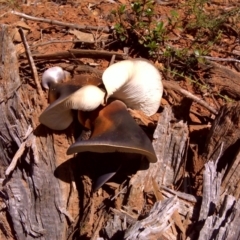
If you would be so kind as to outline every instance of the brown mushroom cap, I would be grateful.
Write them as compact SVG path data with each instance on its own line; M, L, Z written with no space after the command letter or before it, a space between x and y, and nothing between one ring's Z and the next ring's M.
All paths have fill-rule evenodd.
M136 123L133 119L128 112L124 103L118 100L115 100L104 107L100 107L96 110L91 113L90 120L93 127L92 134L89 140L82 140L78 139L75 143L71 145L67 151L67 154L71 154L81 152L86 152L86 151L103 153L108 152L115 152L136 153L144 155L148 160L148 161L153 163L157 161L157 157L156 156L151 142L144 132Z

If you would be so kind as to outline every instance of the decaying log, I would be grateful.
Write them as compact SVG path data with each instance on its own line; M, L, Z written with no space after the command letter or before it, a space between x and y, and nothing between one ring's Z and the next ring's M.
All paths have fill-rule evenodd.
M210 70L211 78L207 79L207 83L214 85L218 88L220 93L225 94L235 99L240 99L240 85L239 81L240 77L240 73L239 73L228 68L224 66L214 62L210 62Z
M168 223L168 221L175 211L179 206L178 205L177 199L178 198L174 197L163 201L157 202L154 205L149 213L148 217L142 220L137 222L129 228L126 232L124 236L124 239L128 240L137 239L141 240L148 239L156 239L160 238L163 234L170 226Z
M240 103L234 103L222 107L213 123L208 136L202 156L203 161L208 163L204 164L203 181L203 193L201 209L199 217L199 221L202 221L202 228L199 235L199 239L238 239L240 235L240 229L236 227L239 223L238 217L240 213L239 202L239 188L240 176L238 173L239 168L240 132L240 116L239 118Z
M165 186L176 186L175 175L178 171L173 172L172 166L177 169L178 164L173 165L177 161L175 156L179 156L180 164L184 163L184 151L187 145L187 141L188 131L181 122L178 133L176 129L170 127L171 117L171 110L166 107L161 115L156 129L154 135L154 145L159 161L157 164L152 164L147 171L140 171L131 179L130 184L131 188L128 196L128 200L124 209L135 209L140 214L146 206L146 194L153 191L156 197L160 196L166 199L170 199L174 196L178 196L177 201L179 207L177 209L177 215L172 214L165 222L166 226L172 226L162 233L161 237L165 239L174 239L181 234L183 239L229 239L238 239L240 229L235 226L239 223L237 216L240 214L237 186L238 186L239 178L237 171L239 165L237 161L240 148L236 147L233 155L226 155L231 147L238 145L239 132L239 103L224 106L220 111L213 124L207 141L205 150L202 157L205 163L203 170L203 181L202 198L187 193L188 189L183 188L181 192L173 191ZM125 232L125 237L131 236L134 239L149 239L155 234L150 231L152 224L146 232L151 235L141 235L139 231L142 222L148 218L149 214L142 220L136 221L140 215L136 214L133 222L127 220L128 225L139 226L128 228ZM118 219L117 231L123 231L121 223L117 217L129 219L129 213L121 210L119 212L115 211L112 219L108 221L108 225L114 225L114 219ZM227 158L233 162L234 168L219 168L223 157ZM173 144L178 155L172 149L171 144L167 145L169 139L174 140L174 136L182 136ZM154 189L153 178L158 184L158 189ZM235 236L231 231L233 229ZM178 142L183 144L176 144ZM232 187L231 183L234 183Z
M240 137L240 130L239 126L240 120L240 116L239 112L240 108L240 104L238 101L237 103L226 105L221 108L218 115L214 121L210 130L210 132L206 141L203 156L206 162L211 159L215 161L223 156L228 148L236 143ZM226 164L227 164L229 160L226 160Z
M148 169L140 170L130 178L118 183L108 183L96 193L92 193L92 175L86 170L78 166L85 166L89 159L87 154L70 159L66 154L67 147L72 143L72 134L69 129L63 133L56 133L38 124L38 117L42 110L39 106L39 102L46 101L38 95L34 86L20 80L18 70L18 63L15 52L14 46L8 34L9 28L1 24L0 41L0 52L2 60L0 64L0 172L0 239L79 239L79 236L88 239L181 239L236 239L240 236L239 219L240 215L239 188L239 150L240 122L239 113L240 104L236 103L222 107L213 123L201 158L203 169L202 189L201 196L195 196L191 194L188 180L189 174L186 169L189 135L187 123L176 120L170 107L166 106L161 114L153 136L153 145L158 158L158 162L150 165ZM187 163L194 165L194 160Z
M159 119L154 135L153 145L158 158L158 162L150 165L149 169L143 171L139 171L131 178L129 196L128 194L126 204L120 211L114 211L114 217L107 222L107 226L116 226L115 221L119 221L119 216L122 220L124 215L128 224L134 225L126 231L124 239L155 239L160 236L169 239L176 239L177 235L175 227L180 228L184 237L186 232L186 227L183 226L182 217L180 216L187 216L192 219L197 219L196 214L194 217L193 205L197 200L194 196L182 193L183 194L170 190L165 186L181 185L180 179L182 179L184 175L185 163L186 159L185 156L187 148L188 138L188 129L186 124L181 121L172 123L174 117L170 107L165 107ZM139 231L144 229L144 225L158 212L155 205L146 218L135 223L128 221L129 217L134 219L131 210L134 209L137 213L135 213L135 221L144 210L146 204L145 195L154 191L158 195L159 193L159 199L164 205L164 209L171 209L170 214L169 215L165 213L163 221L160 223L155 217L154 220L155 224L146 224L146 228L143 232ZM116 232L114 233L123 231L121 224L117 224ZM174 206L180 206L175 209L171 204L174 196L175 202ZM114 236L113 231L112 233L108 236ZM175 230L168 230L170 227ZM160 192L162 186L164 190ZM161 202L158 202L158 206L160 206ZM126 212L122 210L126 208ZM159 216L161 215L159 211Z
M238 239L240 235L240 231L239 227L237 228L235 224L239 224L239 220L238 218L240 213L239 202L236 198L231 195L225 194L227 193L221 194L220 192L221 188L221 184L223 173L217 172L217 164L212 161L205 164L203 193L203 197L199 219L199 223L203 222L202 223L202 227L198 237L198 239L218 239L216 240L225 239ZM230 230L234 228L234 233Z
M9 236L14 236L13 239L66 239L69 223L73 220L71 216L72 212L68 213L67 204L72 201L68 199L70 190L69 184L63 185L58 179L54 177L54 171L58 163L56 151L58 149L53 144L53 138L52 134L48 134L44 126L39 126L38 117L41 111L39 101L46 101L38 96L34 87L21 81L19 77L18 66L15 49L9 34L10 29L4 25L0 25L0 53L1 57L0 68L0 154L0 177L1 181L0 194L0 213L1 217L0 232L1 239L9 239ZM25 148L19 158L15 168L8 176L5 176L5 171L21 146ZM26 134L30 128L34 129L33 133L25 137Z
M134 203L136 196L140 198L141 195L143 199L143 189L145 192L149 192L153 190L152 183L152 177L156 181L159 187L163 186L170 186L173 184L177 184L182 178L184 174L185 166L186 162L185 155L187 147L188 133L188 129L186 123L181 122L170 123L173 118L173 114L170 107L166 107L161 115L156 129L154 135L153 145L158 158L158 162L154 164L150 164L148 171L140 171L132 178L130 183L132 187L131 188L130 195L129 199L132 199ZM143 206L138 203L138 207L136 207L141 209Z
M223 191L227 191L227 193L232 194L238 198L239 196L239 186L240 176L238 176L239 163L240 137L240 104L238 101L237 103L226 105L222 107L213 123L206 141L205 148L202 157L205 163L210 160L218 161L218 171L221 171L222 169L226 169L225 175L223 181Z

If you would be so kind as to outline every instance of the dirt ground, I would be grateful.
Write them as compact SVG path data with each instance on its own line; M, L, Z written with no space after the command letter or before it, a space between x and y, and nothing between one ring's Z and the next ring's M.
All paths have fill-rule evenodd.
M118 21L111 11L116 10L124 4L130 9L130 2L125 0L113 1L96 1L92 0L66 1L30 1L17 1L0 0L0 24L7 24L12 26L12 35L18 54L19 59L20 75L25 82L32 83L31 72L25 54L25 49L18 31L19 26L23 29L32 54L36 56L54 54L72 49L102 50L113 52L124 53L124 47L128 48L130 57L146 57L156 65L162 73L164 80L174 81L184 89L198 97L217 110L224 104L239 100L231 97L217 85L208 83L209 74L205 60L189 62L195 53L215 58L219 58L217 62L236 72L240 70L239 62L227 61L223 59L240 59L240 53L239 37L240 21L239 4L234 1L215 0L210 4L204 3L204 11L213 15L218 16L234 9L239 10L226 17L223 24L219 28L218 37L211 38L210 35L215 35L206 26L201 28L201 36L195 28L186 30L189 22L194 19L194 15L189 13L189 5L191 1L156 1L154 6L155 12L154 18L163 21L167 30L164 41L160 47L160 52L165 53L168 47L182 50L179 57L176 52L172 55L166 56L161 54L156 57L147 54L130 41L126 42L119 41L116 34L111 30ZM180 94L170 90L165 90L160 109L151 119L144 119L148 123L152 123L154 128L145 129L151 137L158 118L164 106L169 105L173 108L177 119L187 121L189 126L190 138L189 144L198 144L198 155L204 147L204 143L215 115L205 107L195 102L189 101ZM76 57L73 53L70 58L34 58L39 76L49 67L57 65L65 68L83 63L93 67L98 70L104 70L109 64L112 57ZM59 157L58 166L65 161L65 148L61 147L68 144L68 139L64 136L54 135L56 151ZM42 22L39 18L47 19L86 26L94 26L100 29L83 31L70 28L65 25L53 24ZM173 11L178 11L178 21L184 21L178 27L176 22L174 26L168 23ZM196 163L195 169L191 169L193 175L204 165L201 161ZM18 16L16 12L29 15L36 18L31 21L24 16ZM102 200L106 198L106 192L103 198L99 198L96 206L101 205ZM107 27L110 31L103 31L100 27ZM188 58L184 57L185 51L188 51ZM47 103L47 92L44 92L45 99ZM144 120L140 117L139 121L141 125ZM72 209L75 214L79 209ZM31 116L37 120L38 116ZM191 152L190 157L195 153Z

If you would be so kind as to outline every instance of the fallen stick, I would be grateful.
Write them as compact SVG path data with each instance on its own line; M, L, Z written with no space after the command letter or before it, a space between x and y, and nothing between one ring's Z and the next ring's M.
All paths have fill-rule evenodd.
M232 58L221 58L217 57L205 56L197 56L198 58L202 58L213 61L220 61L231 62L235 62L240 63L240 60Z
M121 60L127 59L128 58L126 54L122 54L122 53L106 51L98 50L89 50L75 49L71 49L67 51L65 51L57 52L49 54L33 54L34 59L56 59L71 58L73 55L77 57L88 58L110 58L114 55L116 55L116 59Z
M100 27L102 26L95 27L97 26L86 26L75 24L63 22L55 20L43 18L34 17L26 14L15 11L13 11L9 12L15 15L19 16L28 20L43 22L60 26L62 26L74 29L85 30L100 30L106 33L109 33L110 31L110 29L108 27L104 26Z
M218 112L214 107L210 106L210 104L206 102L202 99L194 95L188 91L182 88L175 83L170 81L163 81L163 84L164 88L169 89L176 91L180 93L188 98L192 99L193 100L203 106L207 109L212 113L216 115Z
M30 127L32 126L30 126L27 131L27 132L24 137L26 140L20 144L19 148L12 159L11 163L10 164L6 170L5 172L5 176L8 177L10 174L15 168L17 164L18 160L23 154L26 148L27 147L31 146L32 140L31 136L32 132L33 129Z
M23 31L22 28L19 28L19 32L26 52L27 58L31 67L32 74L36 85L37 91L41 98L43 99L43 92L40 84L39 81L37 70L32 57L30 49L25 36Z
M94 42L93 41L73 40L51 40L53 41L49 41L35 44L30 46L30 48L33 48L46 45L58 43L80 43L93 44L103 42L99 40L98 40Z
M5 172L5 176L8 177L10 174L15 168L17 164L18 160L23 154L26 148L26 141L22 143L17 151L14 156L10 164L6 170Z

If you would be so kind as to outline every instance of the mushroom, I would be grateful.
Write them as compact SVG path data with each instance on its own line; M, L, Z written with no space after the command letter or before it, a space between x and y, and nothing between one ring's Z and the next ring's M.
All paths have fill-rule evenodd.
M132 59L118 62L108 67L104 72L102 76L102 80L105 87L107 93L105 101L109 98L117 99L123 101L128 107L133 109L140 110L148 116L150 116L157 112L160 105L161 98L163 93L163 88L160 74L157 68L151 63L144 59Z
M86 75L81 75L80 79L73 81L63 82L68 79L70 74L59 67L50 68L43 73L42 80L42 85L47 89L49 89L48 99L50 104L43 112L39 117L39 121L46 126L54 130L64 130L71 124L73 120L73 116L72 109L76 108L83 111L95 109L100 105L103 100L105 92L96 86L101 83L101 79L94 76Z
M49 100L50 104L46 110L41 115L39 119L41 123L54 130L62 130L68 127L73 120L71 108L82 111L92 111L101 105L105 105L111 99L117 99L122 101L130 108L140 110L148 116L152 115L158 111L163 91L161 76L157 68L145 59L133 59L131 60L126 60L113 64L105 70L102 77L102 81L106 93L96 85L100 85L100 79L94 80L96 77L82 77L81 84L74 84L70 81L65 84L61 83L64 79L68 79L70 74L59 67L54 67L45 71L42 78L42 83L45 88L49 89ZM87 81L83 79L87 78Z
M90 139L86 140L77 139L75 143L71 145L67 151L68 155L81 152L96 152L100 153L111 152L122 152L129 153L140 154L146 157L148 161L153 163L157 161L157 159L151 142L142 129L137 125L135 121L128 112L126 106L123 102L118 100L114 100L106 105L105 107L100 106L99 108L89 114L89 118L92 125L91 124L92 133Z
M81 137L77 139L75 143L70 146L67 151L68 155L76 153L84 152L107 153L111 153L116 152L129 154L138 159L147 162L155 163L157 159L156 155L151 142L144 132L136 123L127 110L126 105L122 101L114 100L106 105L105 107L101 106L91 112L89 112L86 120L91 124L90 126L92 133L88 140L82 140ZM111 171L101 175L95 182L93 188L93 192L98 189L111 178L112 178L121 167L124 159L121 160L118 166L114 166ZM117 155L114 159L116 160Z
M60 67L56 66L48 69L43 73L42 78L42 84L45 89L49 89L49 88L52 84L56 84L57 83L62 82L70 77L70 73L66 71L65 71Z
M156 162L157 158L150 140L143 131L136 123L127 110L127 106L131 108L143 111L147 115L152 115L158 110L163 91L161 77L158 71L152 64L145 60L140 59L123 61L112 65L104 71L102 78L104 90L99 87L100 83L96 83L91 76L86 82L83 76L81 82L74 84L70 81L66 83L61 83L68 75L63 71L62 76L56 69L56 75L54 69L47 71L43 74L43 86L49 89L49 100L50 104L40 116L39 121L53 130L62 130L68 127L73 120L72 109L78 110L78 119L82 125L93 130L90 139L86 140L77 139L75 143L71 145L67 151L67 155L82 152L90 152L105 153L118 152L141 155L150 162ZM95 189L101 186L118 171L119 167L115 170L102 176L97 180Z

